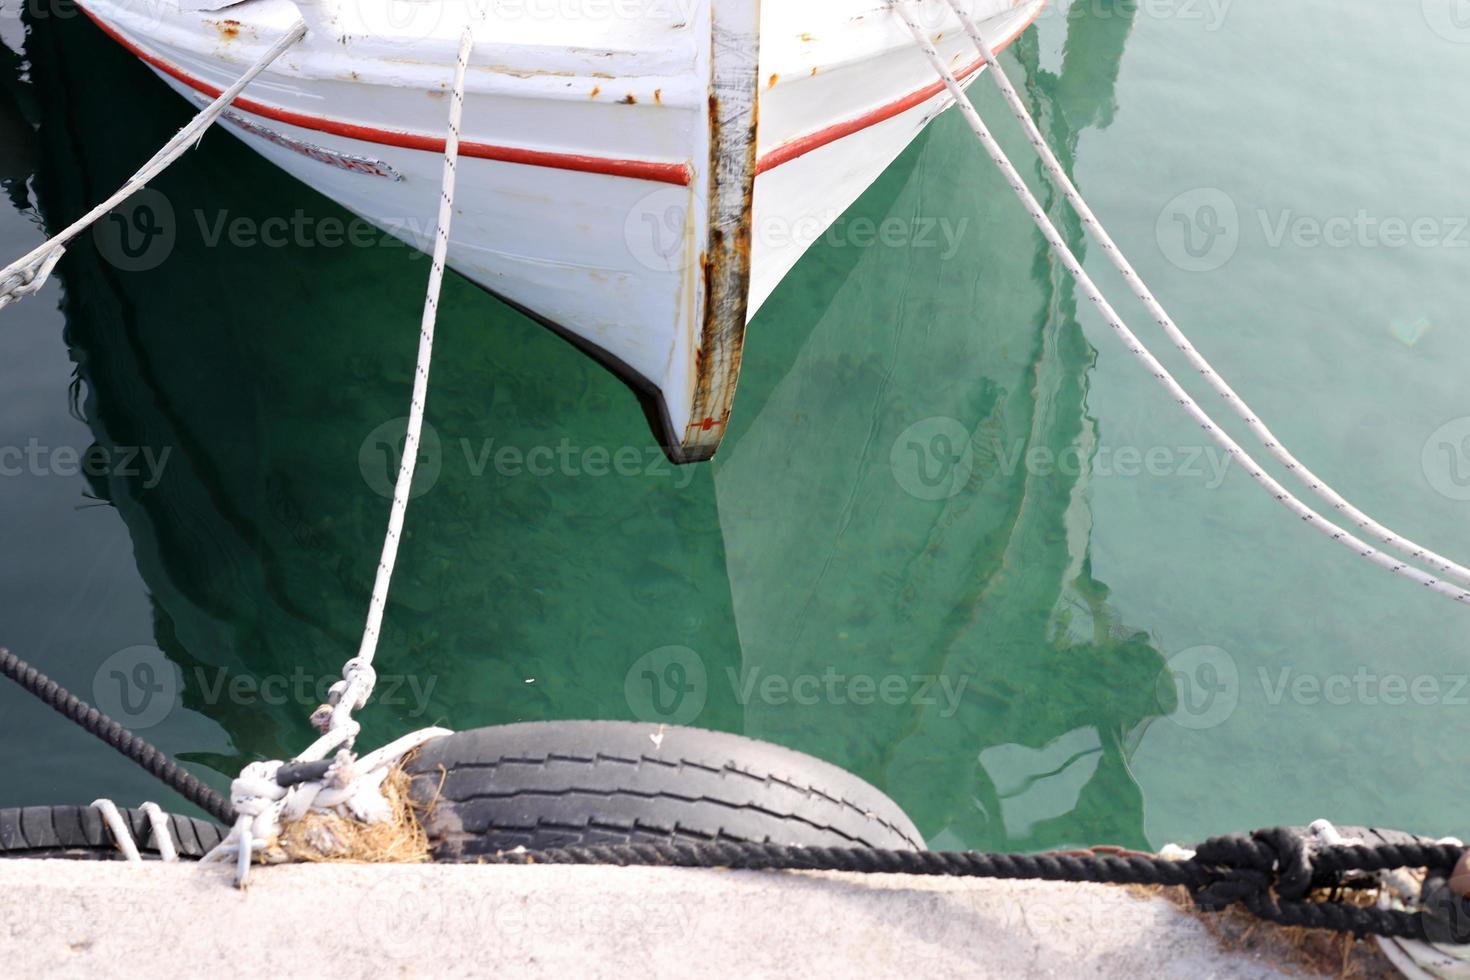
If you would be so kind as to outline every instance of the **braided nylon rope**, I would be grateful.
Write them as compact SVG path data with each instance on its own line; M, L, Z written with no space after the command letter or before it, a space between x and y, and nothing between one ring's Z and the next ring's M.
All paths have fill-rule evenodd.
M131 832L114 802L108 799L98 799L90 805L98 811L113 837L116 844L128 862L141 863L142 859Z
M40 255L30 265L23 265L25 260L15 263L0 274L0 310L26 296L36 293L44 286L55 266L65 253L64 245L56 244Z
M152 802L144 802L140 808L147 816L153 833L154 839L162 860L166 863L175 863L179 860L177 849L174 843L167 816L157 804Z
M222 822L229 823L235 819L228 801L152 745L6 650L0 647L0 673L85 730L108 744L188 800Z
M98 799L90 805L98 811L118 847L128 862L141 863L142 857L130 829L115 803L109 799ZM177 863L179 859L167 816L156 803L146 802L139 808L146 816L162 861L166 863Z
M361 728L351 714L367 704L377 680L373 666L415 472L425 413L436 323L452 222L467 69L475 38L469 24L462 32L453 82L436 232L423 312L410 412L388 524L359 652L343 666L343 679L331 687L328 703L318 708L312 719L324 735L293 762L317 762L335 752L335 761L322 779L284 787L276 780L284 763L277 761L251 763L232 784L231 802L238 817L229 836L203 860L209 864L235 856L237 886L244 887L255 853L267 850L279 837L283 823L301 819L308 812L346 811L355 818L369 822L388 817L380 788L384 779L402 757L432 739L451 733L446 729L430 728L413 733L356 761L350 751Z
M90 805L98 811L118 848L128 862L142 863L141 854L131 831L115 803L109 799L98 799ZM179 859L167 816L156 803L146 802L139 808L147 817L161 860L166 863L177 863Z
M1082 291L1129 350L1174 399L1229 456L1239 462L1259 485L1308 525L1367 560L1459 603L1470 605L1470 591L1440 579L1370 545L1318 514L1267 473L1229 434L1224 432L1133 333L1088 275L964 93L959 83L921 27L916 23L904 0L890 0L890 4L904 23L958 105L968 124L1027 210L1052 249Z
M557 864L702 868L713 867L742 870L806 870L1102 883L1201 886L1213 879L1192 862L1171 862L1153 856L1070 853L1022 854L887 850L867 848L808 847L752 842L722 842L703 844L619 844L530 851L516 850L475 857L475 861L490 864Z
M1314 875L1322 872L1371 871L1402 867L1451 868L1465 851L1459 843L1426 843L1362 846L1310 846L1300 834L1286 827L1254 834L1234 834L1204 842L1195 857L1179 860L1133 852L1080 851L1027 854L879 850L863 848L804 847L752 842L623 844L529 851L521 849L474 856L477 863L497 865L595 865L871 873L1187 887L1202 909L1217 911L1239 902L1258 917L1282 924L1357 934L1418 938L1426 936L1424 913L1306 900ZM1291 885L1299 863L1306 876Z
M436 235L421 325L420 343L409 418L390 514L365 626L358 654L344 668L345 685L324 728L330 731L345 728L357 732L350 713L364 705L371 694L375 679L372 666L380 638L382 622L413 482L423 426L439 299L446 265L455 190L467 68L474 39L470 25L462 33L452 92Z
M948 0L973 44L977 47L989 68L990 75L1042 161L1049 175L1145 308L1190 363L1241 418L1267 451L1311 490L1364 532L1415 560L1420 560L1465 584L1470 584L1470 569L1394 532L1353 505L1288 451L1251 408L1199 352L1158 301L1083 198L1050 147L980 31L959 0Z
M41 288L64 253L66 244L165 170L201 138L204 132L260 73L306 35L306 24L298 21L294 27L279 39L233 84L202 110L127 181L117 192L56 235L20 259L0 270L0 309L19 299L36 292Z

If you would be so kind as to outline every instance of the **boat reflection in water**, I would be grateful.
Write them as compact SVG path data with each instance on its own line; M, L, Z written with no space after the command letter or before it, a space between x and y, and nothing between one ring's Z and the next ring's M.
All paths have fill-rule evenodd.
M746 399L766 376L760 407L745 402L716 477L745 675L823 676L833 669L850 678L841 704L826 694L806 706L753 699L746 711L746 732L842 760L901 800L934 845L1030 849L1080 841L1143 844L1141 798L1126 761L1149 721L1172 706L1172 687L1157 690L1163 664L1147 635L1119 623L1107 604L1108 589L1090 575L1085 466L1044 463L1088 458L1100 440L1085 407L1092 352L1077 322L1073 283L1046 251L1021 208L956 117L861 202L870 216L970 221L959 254L949 261L925 249L828 249L810 257L784 299L789 320L815 323L807 335L781 331L747 361ZM1110 121L1114 78L1136 7L1073 4L1061 72L1041 70L1035 33L1017 42L1033 108L1069 167L1081 128ZM1063 202L1051 214L1080 254L1084 237Z
M1085 407L1091 358L1068 282L956 117L938 121L809 253L752 324L736 421L715 464L677 469L666 462L629 391L574 349L460 279L445 284L425 446L381 646L378 700L363 716L365 745L432 722L463 728L527 719L632 717L745 732L811 752L849 768L893 794L936 845L1018 849L1100 841L1142 845L1142 802L1126 761L1143 728L1171 706L1157 688L1163 662L1146 635L1119 622L1090 570L1086 476L1021 464L1030 449L1088 455L1098 439ZM155 472L111 472L92 488L124 515L154 606L157 644L180 670L185 705L222 726L221 740L186 756L229 774L253 756L281 757L309 740L306 717L357 642L381 542L412 375L426 260L286 177L228 137L216 134L68 254L58 270L77 370L76 403L104 453L147 447L168 462ZM77 17L34 22L27 52L43 105L38 196L54 228L115 187L186 119L187 109L139 64ZM1073 5L1061 73L1041 70L1034 31L1016 44L1032 99L1068 159L1082 126L1105 124L1133 5Z

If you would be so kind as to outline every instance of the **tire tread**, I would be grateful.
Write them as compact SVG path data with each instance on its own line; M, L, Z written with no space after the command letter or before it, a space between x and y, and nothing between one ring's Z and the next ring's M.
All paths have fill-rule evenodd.
M36 807L0 809L0 858L62 858L104 860L119 860L123 858L101 816L94 808L81 806L42 806ZM173 814L169 818L179 856L184 859L198 859L222 839L222 829L206 820ZM160 857L148 816L141 810L119 808L125 823L131 830L144 859Z
M498 850L523 846L529 849L623 843L745 841L834 846L924 849L922 837L899 807L878 790L849 773L800 752L726 733L622 722L553 722L510 725L462 733L431 743L410 763L416 801L429 809L426 824L440 860L470 861Z

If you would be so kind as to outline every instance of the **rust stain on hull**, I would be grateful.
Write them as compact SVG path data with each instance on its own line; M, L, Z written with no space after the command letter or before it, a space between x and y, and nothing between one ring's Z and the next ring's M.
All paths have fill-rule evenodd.
M700 262L705 303L700 346L695 351L695 383L691 415L685 429L679 462L695 462L712 458L725 434L737 389L744 345L752 254L752 221L756 165L759 81L752 72L749 82L750 101L748 113L741 107L727 120L720 96L712 90L707 113L711 130L711 185L709 193L711 223L708 246Z

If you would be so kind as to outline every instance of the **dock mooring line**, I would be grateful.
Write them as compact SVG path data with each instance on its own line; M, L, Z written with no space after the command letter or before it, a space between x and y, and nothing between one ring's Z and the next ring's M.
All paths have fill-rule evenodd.
M0 676L4 676L138 765L188 801L222 822L228 823L234 820L234 813L228 801L164 753L102 712L75 695L7 650L0 648Z
M344 810L365 823L384 818L385 803L379 788L393 765L428 741L452 733L447 729L426 727L358 759L352 753L361 726L351 714L366 705L376 684L375 659L413 483L425 415L437 317L452 224L468 65L475 42L472 22L462 30L450 96L449 113L435 237L421 323L414 382L400 465L362 638L356 655L344 665L342 679L331 686L328 702L314 711L311 722L323 732L322 737L290 763L275 761L252 763L232 784L231 801L238 816L227 838L204 858L207 863L235 857L237 885L243 887L255 855L276 843L284 825L310 813ZM329 757L334 761L320 773L300 764L322 762Z
M354 725L350 712L363 705L372 692L371 666L375 656L416 469L425 414L439 302L446 265L456 190L459 147L464 105L467 68L474 41L472 28L468 24L462 32L451 96L435 237L432 251L430 273L423 308L415 377L399 470L395 484L389 520L358 654L343 670L348 687L329 715L313 718L325 732Z
M114 194L26 255L0 270L0 309L40 290L63 255L69 242L164 171L201 139L204 133L256 77L305 36L307 29L305 21L298 21L289 31L275 42L245 73L201 111L151 158Z
M1375 843L1329 843L1336 831L1326 820L1305 828L1276 828L1212 838L1178 858L1110 848L1028 854L797 846L748 842L618 844L537 850L516 849L475 857L477 863L489 865L609 865L771 871L825 871L1187 888L1200 910L1215 913L1239 904L1257 917L1280 925L1408 939L1468 939L1466 906L1441 883L1466 852L1463 842L1451 839L1431 841L1398 834L1403 840ZM1435 885L1419 910L1353 904L1351 893L1379 888L1377 874L1404 868L1425 868Z
M1169 393L1177 404L1275 499L1311 527L1374 564L1462 604L1470 605L1470 589L1429 573L1366 542L1319 514L1273 477L1210 416L1138 338L1098 288L1005 153L928 36L909 10L908 0L888 0L960 109L966 122L1028 212L1056 256L1125 347ZM1196 366L1227 399L1278 459L1334 506L1393 546L1405 549L1470 585L1470 570L1397 535L1352 506L1293 457L1196 351L1125 260L1119 267L1154 316ZM1043 155L1048 172L1066 182L1068 200L1086 210L1085 225L1097 235L1103 229L1048 148ZM980 48L999 84L1001 72L997 61L969 17L951 0L972 40ZM1046 145L1032 120L1027 132L1038 149ZM1104 247L1115 260L1122 254L1110 237ZM1017 96L1010 106L1029 121L1030 117Z

